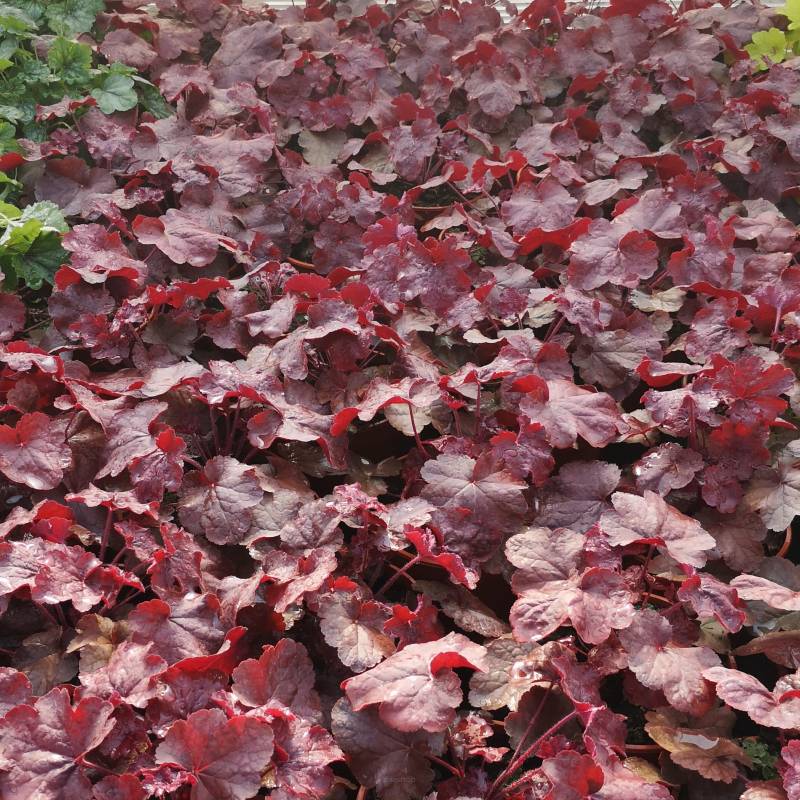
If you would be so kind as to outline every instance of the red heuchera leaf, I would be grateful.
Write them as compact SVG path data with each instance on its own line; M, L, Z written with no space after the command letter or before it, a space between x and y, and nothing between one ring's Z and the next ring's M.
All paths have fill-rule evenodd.
M685 580L678 591L677 596L680 600L690 603L700 618L714 617L728 632L734 633L740 630L746 619L746 614L742 606L735 584L736 578L729 586L710 575L703 573L696 573Z
M202 471L189 473L186 477L181 491L182 499L180 514L182 524L191 532L204 535L211 541L218 544L238 543L249 530L252 518L251 509L261 501L263 492L252 469L232 458L219 456L207 462Z
M114 727L113 705L96 697L85 697L73 707L67 689L54 689L46 695L37 699L34 705L17 705L0 722L0 789L3 797L12 800L35 797L69 800L84 800L91 791L92 785L82 766L84 756L99 745Z
M275 761L276 782L279 788L271 796L277 800L321 800L328 795L333 783L333 771L329 765L333 762L343 760L344 756L332 737L325 729L317 725L309 725L304 720L289 718L276 718L271 724L275 739L276 756Z
M319 614L320 628L326 642L336 648L341 662L357 673L370 668L394 652L395 648L393 642L384 632L384 627L390 618L390 610L384 605L373 600L363 601L356 592L343 592L337 591L321 598L319 604Z
M677 646L672 640L673 632L669 621L653 611L639 611L630 626L619 633L619 638L628 655L629 667L641 683L648 688L661 690L671 705L682 712L699 715L710 709L713 699L713 692L705 675L720 663L718 657L708 646L690 647Z
M276 646L266 646L259 659L248 659L240 663L232 673L234 694L241 703L251 708L272 707L285 708L306 719L316 721L320 714L320 701L314 689L314 669L304 646L289 639L282 639Z
M423 796L430 789L434 774L426 758L428 754L438 756L442 751L444 743L442 734L432 734L422 730L411 733L399 731L385 724L374 708L355 712L345 698L341 698L334 707L332 713L332 730L337 741L342 748L354 773L363 786L370 788L375 788L380 795L396 800L409 800Z
M178 764L192 777L192 800L213 800L223 797L233 800L249 800L258 790L261 783L261 775L269 763L273 752L273 732L267 723L254 717L238 716L228 719L222 710L213 709L196 711L185 721L179 720L170 727L163 741L156 750L156 762L162 764Z
M800 740L795 739L789 742L781 749L781 757L783 764L779 768L782 775L784 788L786 789L788 800L798 800L800 797Z
M540 769L547 778L551 786L550 790L545 796L547 800L578 800L593 794L602 788L604 781L604 774L602 768L594 762L590 756L580 754L573 751L563 751L554 757L545 759Z
M133 228L139 241L145 244L154 245L169 258L179 264L187 263L194 267L202 267L211 263L217 255L220 242L219 236L198 226L197 221L187 214L175 209L169 209L162 218L137 217L133 224Z
M595 289L607 283L635 288L642 279L650 278L658 267L658 247L645 233L631 229L619 221L609 222L603 218L593 222L586 234L573 243L570 249L571 257L568 274L572 284L581 289Z
M219 602L215 595L195 597L188 595L184 598L170 603L160 600L151 600L140 603L128 617L132 640L143 644L152 643L154 653L162 657L170 664L185 658L212 654L221 645L224 637L218 618Z
M423 644L412 644L388 658L377 667L345 681L343 686L354 709L358 710L377 703L381 720L395 729L408 732L422 729L432 732L443 731L455 717L455 709L462 700L460 680L453 671L457 666L481 670L486 649L475 644L461 634L451 633L437 641Z
M630 593L622 576L608 569L593 567L586 570L581 563L585 537L567 529L532 528L509 539L506 545L506 556L518 570L513 577L512 586L518 597L511 610L511 622L518 641L529 641L545 638L569 618L583 640L595 644L605 641L613 629L625 628L630 624L634 614Z
M622 424L616 404L610 396L601 392L594 393L565 380L547 382L547 396L541 399L531 396L524 397L519 406L532 421L544 425L550 445L561 448L573 447L579 436L594 447L603 447L615 438Z
M87 674L81 676L81 682L92 694L108 699L117 700L121 699L134 706L145 708L148 702L157 692L155 677L161 674L168 666L164 659L152 652L152 644L138 644L131 642L123 642L114 652L106 665Z
M773 691L769 691L761 682L749 674L733 669L716 666L705 671L704 677L715 684L717 696L732 708L746 712L754 722L760 725L786 729L797 728L800 723L800 697L795 683L790 680L791 676L778 680Z
M43 413L35 412L21 417L14 427L0 424L0 471L10 480L38 490L52 489L60 483L66 470L71 464L72 454L65 440L65 427Z
M516 17L488 0L454 3L313 2L278 11L254 2L97 2L92 68L117 61L136 69L137 108L105 115L85 87L36 110L37 136L0 158L0 169L27 165L24 200L54 201L70 221L54 282L31 294L11 273L0 296L0 657L0 794L19 800L270 797L297 800L367 792L374 800L572 798L652 800L719 793L708 778L727 781L730 796L795 800L797 755L787 735L775 781L752 781L746 755L730 738L737 713L764 740L775 722L796 729L800 636L787 619L800 608L793 528L800 513L800 383L800 239L793 208L800 172L796 72L781 63L754 71L745 45L773 22L756 4L614 0L607 7L538 0ZM671 752L670 786L636 775L628 752L634 706L650 709L649 732ZM43 16L10 59L56 57ZM715 636L731 634L739 672L720 671ZM46 723L53 688L69 691L65 708ZM774 691L760 685L767 660L777 668Z
M459 455L441 455L423 465L420 475L428 483L421 495L434 505L433 521L443 530L445 547L469 559L484 560L491 555L500 536L515 529L528 507L522 494L523 484L497 465L493 458L485 456L478 459Z
M25 674L9 667L2 667L0 671L0 717L5 716L6 712L18 705L30 705L34 702L30 682Z
M624 492L615 492L611 499L615 510L605 513L599 522L611 545L621 546L639 542L650 542L661 546L678 562L697 567L705 566L708 550L714 547L715 542L712 536L706 532L698 522L684 515L668 504L656 493L645 489L642 497Z
M765 577L746 574L736 576L730 582L740 597L746 600L759 600L774 608L790 611L800 610L800 587L798 580L800 576L797 566L785 559L769 559L764 562L764 566L769 566L774 577L778 577L787 582L788 586ZM799 586L797 590L792 585Z

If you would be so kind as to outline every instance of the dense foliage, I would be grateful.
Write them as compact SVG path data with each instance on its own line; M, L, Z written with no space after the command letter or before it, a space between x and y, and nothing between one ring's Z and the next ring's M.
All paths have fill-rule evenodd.
M5 800L244 800L257 796L284 800L580 800L799 800L800 786L800 566L790 527L800 511L798 205L800 177L800 70L792 59L794 11L688 2L680 11L658 0L614 0L604 9L538 0L508 22L483 2L370 6L361 0L275 10L236 0L21 0L0 6L0 232L0 503L0 795ZM759 43L774 27L785 48L772 59Z

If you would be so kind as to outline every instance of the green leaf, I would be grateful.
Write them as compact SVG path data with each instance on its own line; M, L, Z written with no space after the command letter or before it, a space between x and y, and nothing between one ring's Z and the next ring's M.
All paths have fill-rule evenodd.
M790 19L789 30L795 30L800 28L800 0L787 0L784 6L778 9L776 12Z
M5 256L17 256L26 254L42 231L43 226L40 220L30 219L22 223L18 221L8 226L0 238L0 248Z
M44 282L53 283L55 274L61 265L66 262L68 253L61 247L59 235L53 233L49 233L37 237L27 252L21 256L12 256L10 260L10 266L14 273L32 289L39 289Z
M18 42L17 38L13 36L10 36L0 41L0 58L11 59L17 53L18 47Z
M0 154L4 154L10 152L22 152L17 140L16 135L16 128L4 119L0 119ZM4 116L0 111L0 117Z
M142 107L158 119L163 119L173 115L175 112L174 108L166 102L156 87L149 83L145 85L139 85L139 93L141 100Z
M35 25L42 21L47 3L45 0L16 0L15 6L19 9L31 19Z
M48 52L47 57L48 64L55 74L63 81L70 84L79 84L88 82L91 76L90 71L92 63L92 54L90 46L67 40L59 36L53 43Z
M745 45L745 50L761 69L767 69L772 63L780 63L785 59L788 43L784 32L776 28L771 28L767 31L761 31L754 33L750 44Z
M96 100L101 111L106 114L111 114L117 111L125 111L135 107L138 101L133 81L130 77L110 73L105 79L100 87L92 90L91 94Z
M20 66L18 77L20 81L25 83L46 82L50 77L50 71L47 65L39 61L26 53L26 59ZM24 92L25 87L17 86L16 88L19 93Z
M69 36L87 32L93 27L97 16L104 8L104 0L50 0L50 2L44 3L46 19L50 28L57 34Z
M39 201L24 208L19 218L22 222L32 219L36 219L42 223L43 230L65 233L70 229L60 208L54 203L50 201Z
M22 212L19 208L12 204L4 202L0 202L0 229L5 228L11 221L18 220L20 217Z
M0 30L11 32L23 33L35 27L35 21L21 9L5 3L0 3Z
M776 767L777 757L770 751L768 746L765 742L755 739L746 738L742 740L741 744L744 751L750 758L753 765L752 769L764 780L770 780L778 777L778 772Z

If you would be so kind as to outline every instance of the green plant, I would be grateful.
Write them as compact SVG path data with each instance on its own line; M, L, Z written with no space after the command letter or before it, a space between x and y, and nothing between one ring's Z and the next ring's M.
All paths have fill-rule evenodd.
M778 777L778 772L776 767L777 755L771 751L767 743L760 739L754 738L748 738L741 740L742 747L751 760L753 772L762 780L771 780Z
M60 235L68 230L65 219L58 207L53 202L43 201L29 205L23 209L7 202L0 202L0 268L5 276L5 283L13 288L20 280L32 289L40 289L44 281L51 282L56 271L67 255L60 244Z
M773 27L767 30L754 33L751 42L745 46L745 49L761 70L765 70L772 64L780 63L793 56L800 55L800 0L787 0L786 4L777 11L789 20L786 31Z

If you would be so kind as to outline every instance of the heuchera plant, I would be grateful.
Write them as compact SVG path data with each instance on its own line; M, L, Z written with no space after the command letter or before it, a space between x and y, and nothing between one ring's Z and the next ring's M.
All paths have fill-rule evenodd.
M475 2L313 2L280 12L236 0L21 1L0 8L0 67L30 78L37 106L4 131L0 335L0 795L5 800L324 800L703 800L799 800L800 791L800 567L790 528L800 511L798 186L800 182L800 71L792 60L772 65L747 53L755 32L784 29L792 18L751 4L614 0L604 8L537 0L521 13ZM48 257L32 266L28 251L46 245Z

